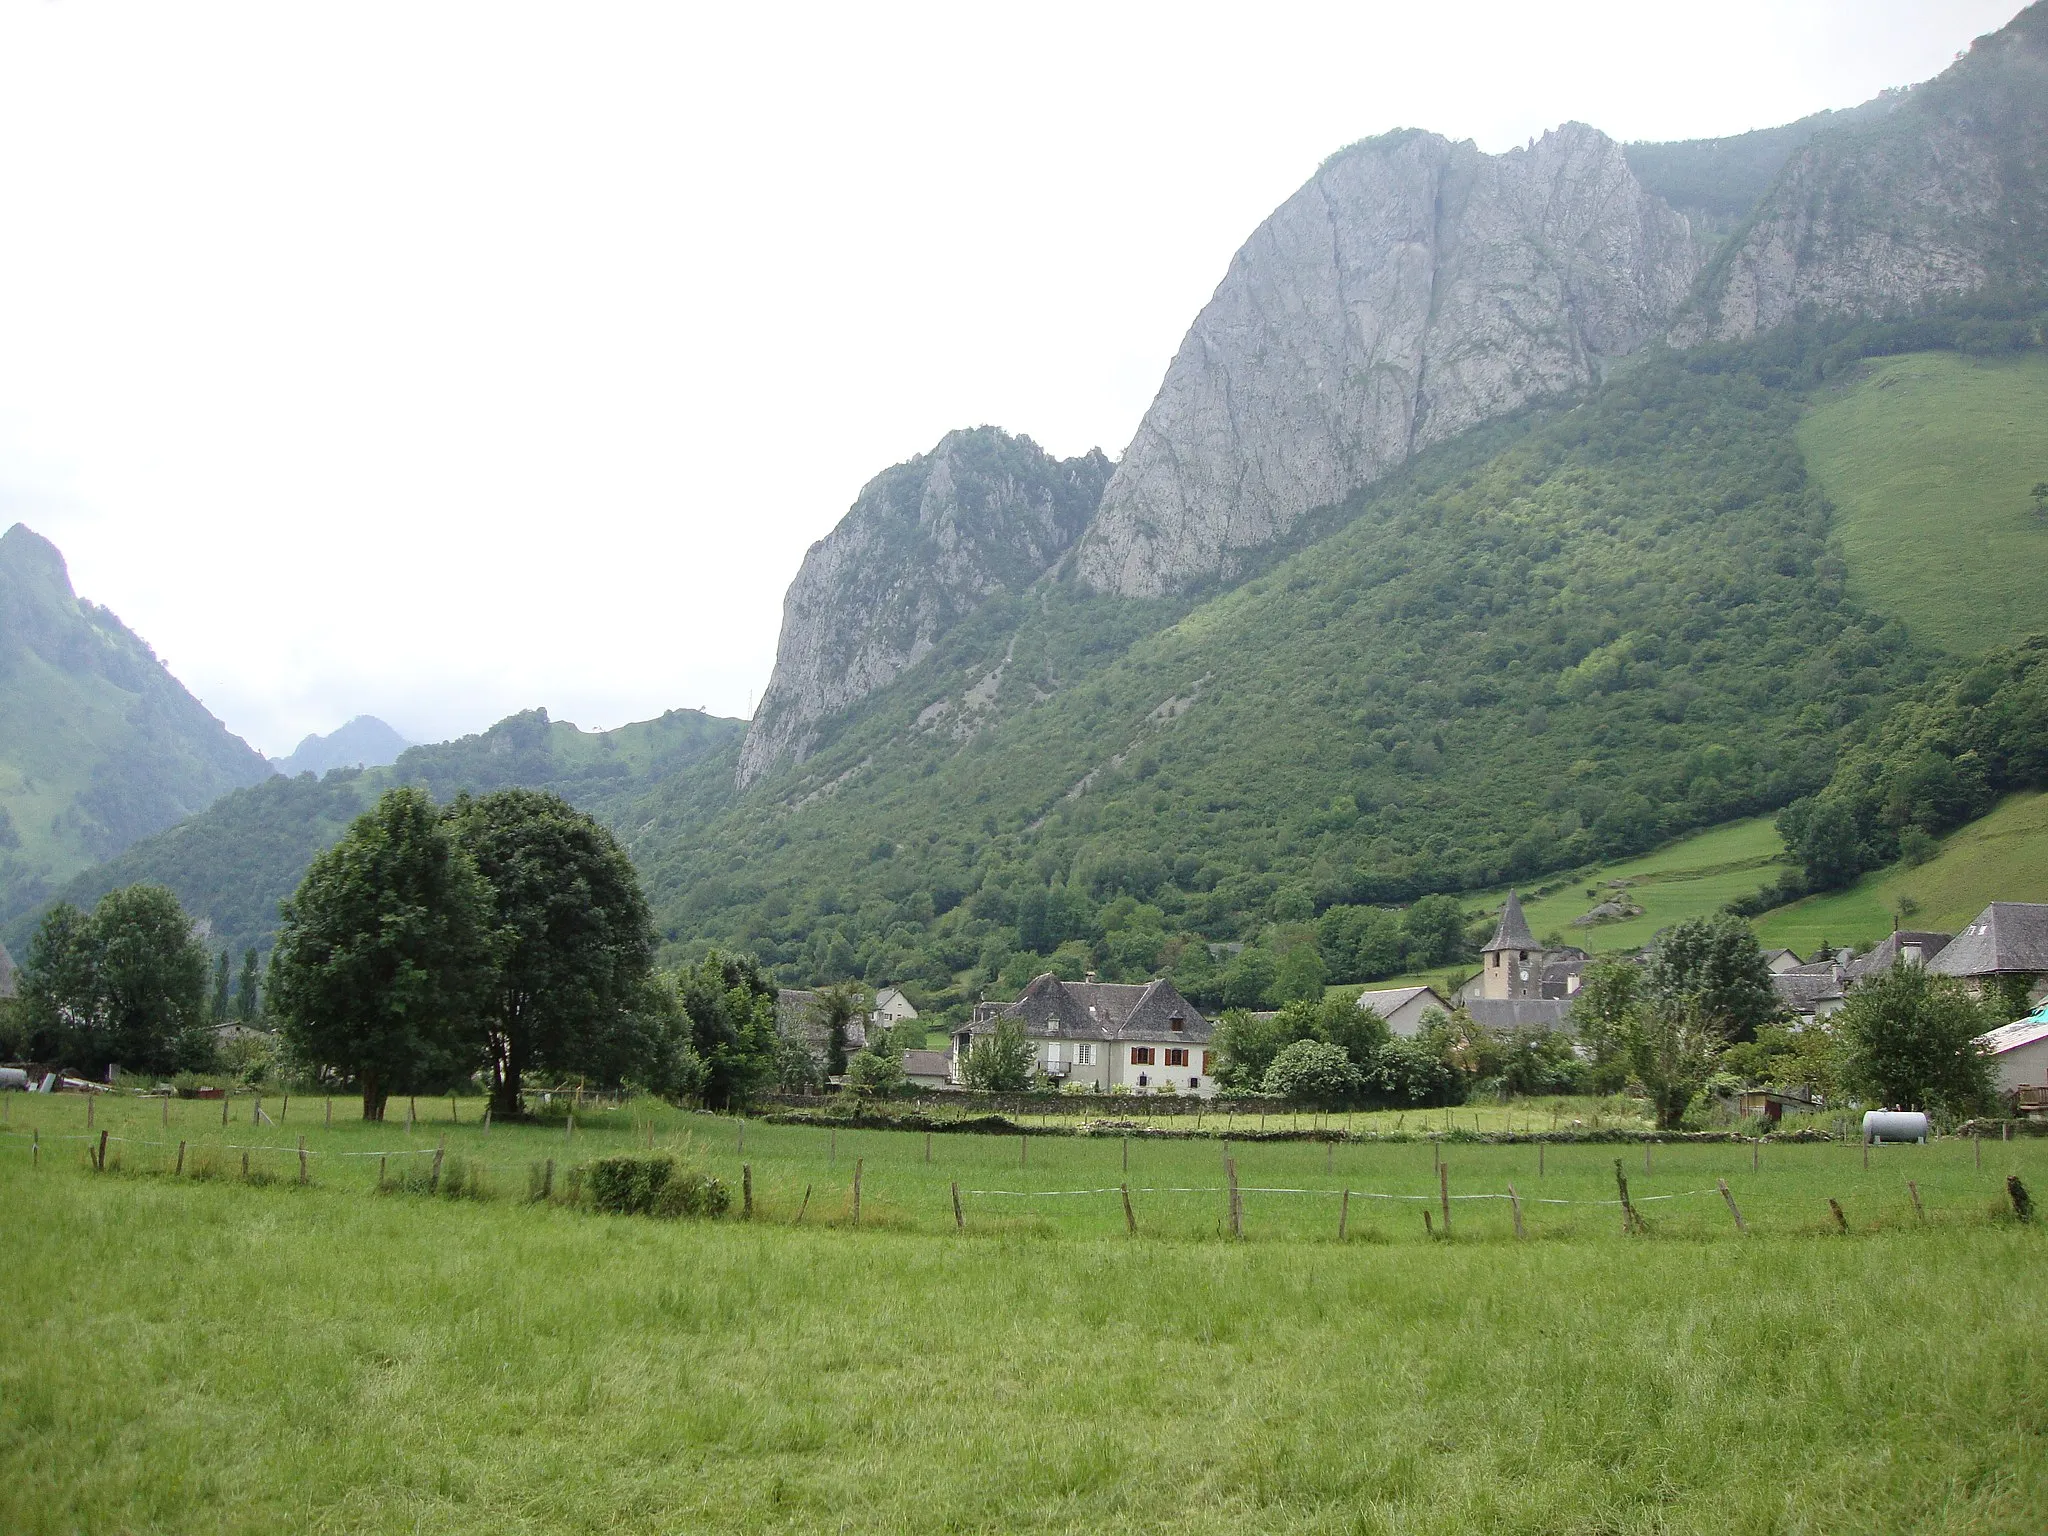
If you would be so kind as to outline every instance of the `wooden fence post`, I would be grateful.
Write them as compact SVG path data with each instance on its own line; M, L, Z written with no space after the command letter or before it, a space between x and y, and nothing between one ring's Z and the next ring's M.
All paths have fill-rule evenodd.
M1747 1230L1746 1225L1725 1179L1717 1179L1717 1186L1727 1205L1739 1234L1746 1235Z
M744 1155L744 1142L745 1122L744 1117L740 1115L737 1131L737 1154Z
M1545 1176L1546 1149L1547 1144L1539 1141L1539 1180Z
M332 1126L332 1099L331 1096L326 1099L325 1110L325 1127L330 1130Z
M1129 1164L1129 1148L1128 1137L1126 1134L1122 1139L1122 1169L1127 1175Z
M278 1123L282 1125L288 1117L289 1103L289 1093L282 1095L280 1115Z
M1849 1228L1845 1215L1837 1199L1829 1196L1828 1203L1840 1231L1847 1233Z
M1916 1181L1908 1180L1907 1185L1912 1203L1918 1220L1924 1223L1925 1217L1924 1209Z
M751 1219L753 1212L753 1194L751 1169L750 1165L743 1165L743 1219Z
M1241 1196L1234 1158L1227 1161L1226 1170L1228 1181L1228 1213L1233 1237L1242 1239L1243 1233Z
M161 1125L167 1129L168 1125L168 1110L170 1101L170 1097L167 1093L163 1099L161 1109Z
M1343 1191L1340 1206L1340 1218L1338 1236L1340 1243L1347 1239L1348 1224L1348 1211L1351 1192L1347 1186Z
M1632 1233L1639 1230L1639 1222L1631 1202L1621 1159L1617 1158L1614 1163L1620 1202L1624 1217L1624 1233Z
M222 1101L222 1115L221 1124L224 1129L229 1123L229 1108L231 1096L224 1093Z
M1443 1232L1447 1238L1450 1234L1452 1229L1450 1199L1448 1192L1448 1166L1439 1162L1438 1168Z
M244 1181L248 1180L250 1163L249 1152L245 1149L242 1154L241 1163L241 1175Z
M836 1126L829 1130L829 1143L828 1162L836 1163Z
M87 1097L87 1105L86 1128L89 1132L94 1129L96 1094L89 1093Z
M1431 1212L1425 1204L1422 1210L1422 1214L1425 1225L1426 1237L1433 1239L1436 1235Z
M457 1099L455 1095L451 1093L450 1097L451 1109L451 1123L459 1123L459 1108Z
M812 1191L812 1186L807 1183L799 1212L792 1223L799 1226L807 1210L808 1204Z
M1526 1238L1521 1204L1515 1187L1511 1181L1507 1187L1512 1210L1515 1236L1519 1239Z
M956 1230L964 1231L964 1216L957 1178L951 1184L951 1193L956 1226Z
M388 1155L380 1155L378 1179L376 1188L380 1191L386 1187L388 1176Z
M97 1170L104 1173L106 1161L106 1151L108 1139L108 1132L103 1128L99 1134L97 1157Z
M1121 1185L1122 1202L1127 1224L1127 1234L1136 1236L1137 1227L1131 1201L1128 1183L1126 1182Z
M306 1139L303 1133L298 1139L299 1182L302 1186L309 1183Z
M1020 1168L1028 1165L1028 1138L1020 1132Z
M182 1168L186 1151L186 1142L182 1139L178 1145L176 1165L174 1172L174 1177L182 1175Z
M1760 1147L1762 1138L1760 1135L1752 1139L1752 1167L1754 1173L1760 1167Z
M439 1139L430 1172L429 1194L437 1193L441 1174L445 1149L445 1135Z
M406 1128L408 1134L412 1133L416 1119L416 1098L409 1095L408 1104L408 1114Z
M551 1199L554 1170L554 1158L548 1158L545 1163L543 1180L542 1195L543 1200Z
M860 1224L861 1208L862 1178L864 1159L857 1159L852 1183L852 1222L856 1227Z
M32 1169L39 1169L39 1153L40 1149L39 1128L32 1127Z

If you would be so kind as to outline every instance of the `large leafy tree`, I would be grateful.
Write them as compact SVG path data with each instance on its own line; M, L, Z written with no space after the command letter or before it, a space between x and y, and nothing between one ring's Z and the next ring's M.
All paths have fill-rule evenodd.
M1979 1109L1990 1101L1993 1077L1991 1063L1975 1045L1976 1037L2005 1019L1991 1016L1955 979L1930 975L1918 966L1900 965L1858 984L1830 1022L1841 1049L1841 1080L1846 1089L1878 1104L1965 1113Z
M1660 941L1647 978L1648 995L1667 1015L1692 1014L1718 1031L1725 1042L1753 1041L1758 1029L1777 1020L1783 1011L1772 985L1769 967L1754 933L1742 919L1726 913L1710 918L1696 918L1679 923Z
M72 1066L97 1074L113 1063L140 1072L161 1073L203 1065L211 1050L207 1026L208 952L193 936L191 921L170 891L155 885L136 885L107 893L89 916L65 904L51 909L32 941L21 987L28 1045L36 1055L63 1056Z
M775 1025L776 988L750 956L728 956L714 951L697 964L684 969L675 976L675 994L683 1016L688 1052L696 1061L700 1096L712 1107L727 1108L747 1103L777 1079L778 1037Z
M850 1025L855 1018L864 1016L872 1009L873 1001L866 987L857 981L844 981L818 990L811 1005L813 1019L826 1037L825 1073L828 1077L843 1074L848 1068L848 1042Z
M382 1120L387 1098L477 1059L478 1007L494 974L490 890L425 791L410 787L391 790L352 824L339 843L316 858L294 896L285 905L269 978L269 1001L296 1050L311 1063L353 1079L361 1089L364 1119Z
M490 889L496 968L480 1015L495 1112L505 1117L522 1112L521 1081L528 1071L586 1074L610 1082L645 1070L659 1054L659 1026L646 1009L655 935L632 863L605 827L551 793L515 788L457 800L447 814L457 839Z

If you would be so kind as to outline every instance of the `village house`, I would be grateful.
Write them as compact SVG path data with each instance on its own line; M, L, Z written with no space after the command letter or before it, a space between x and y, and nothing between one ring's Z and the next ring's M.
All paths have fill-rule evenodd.
M1426 1016L1433 1011L1450 1014L1452 1006L1432 986L1417 986L1362 992L1357 1001L1359 1008L1373 1010L1387 1025L1391 1034L1411 1039L1418 1033Z
M1084 1085L1105 1092L1120 1088L1134 1093L1170 1092L1213 1095L1216 1060L1210 1023L1166 980L1129 984L1064 981L1049 972L1036 977L1014 1004L977 1004L971 1022L958 1028L952 1036L951 1069L954 1082L962 1081L966 1059L976 1041L992 1033L1002 1019L1019 1020L1032 1047L1036 1069L1063 1086Z
M952 1060L950 1052L942 1050L919 1049L906 1049L902 1054L902 1064L909 1086L921 1090L948 1090L957 1086L952 1080Z
M914 1021L919 1017L918 1012L899 988L885 985L876 991L873 1009L868 1015L869 1023L892 1028L904 1022Z
M2020 1113L2048 1112L2048 1005L2025 1017L1978 1036L1977 1045L1992 1059L1998 1094L2012 1101Z
M2025 978L2030 1002L2039 1003L2048 991L2048 904L1995 902L1986 907L1969 925L1925 964L1929 973L1959 978L1980 994L1994 979Z

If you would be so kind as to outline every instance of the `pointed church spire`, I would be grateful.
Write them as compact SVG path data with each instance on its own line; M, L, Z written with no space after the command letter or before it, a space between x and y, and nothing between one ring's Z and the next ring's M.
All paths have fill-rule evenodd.
M1499 924L1493 937L1483 948L1482 953L1508 950L1523 951L1536 950L1538 946L1526 922L1517 894L1511 890L1504 906Z

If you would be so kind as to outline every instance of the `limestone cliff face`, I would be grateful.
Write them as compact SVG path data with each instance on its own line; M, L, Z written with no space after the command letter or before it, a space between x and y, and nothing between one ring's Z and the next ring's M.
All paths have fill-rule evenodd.
M1619 145L1591 127L1569 123L1527 148L1494 157L1427 132L1397 132L1338 153L1252 235L1185 339L1074 556L1081 579L1098 590L1135 596L1159 594L1232 571L1236 554L1282 536L1305 512L1334 503L1436 442L1533 399L1576 391L1595 381L1605 364L1663 331L1690 287L1698 265L1686 220L1640 186Z
M1099 450L1061 462L1026 438L982 427L950 433L930 452L883 472L868 484L835 530L811 548L787 594L775 669L744 744L737 776L742 789L784 757L801 763L816 742L818 722L856 703L923 658L946 630L999 588L1022 590L1040 577L1071 546L1098 506L1111 466Z
M1746 222L1703 274L1699 292L1671 330L1678 345L1747 339L1805 311L1877 315L1993 283L2038 284L2048 268L2048 4L2035 4L1999 32L1981 39L1943 75L1909 92L1889 114L1822 132L1792 158Z

